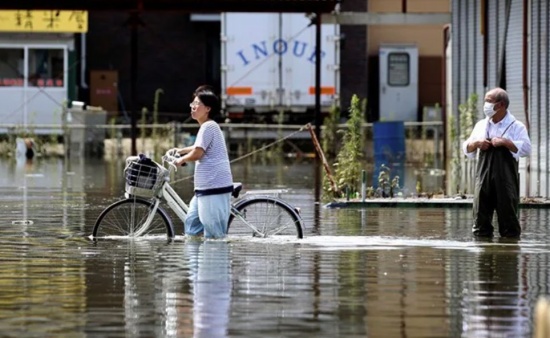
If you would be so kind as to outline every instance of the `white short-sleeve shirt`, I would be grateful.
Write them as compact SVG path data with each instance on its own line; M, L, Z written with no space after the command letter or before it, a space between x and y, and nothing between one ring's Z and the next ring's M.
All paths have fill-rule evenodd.
M227 187L232 185L233 183L228 154L223 133L216 121L205 121L200 127L194 145L195 147L199 147L204 150L204 154L202 158L196 162L194 177L194 181L195 189L199 190L203 190Z

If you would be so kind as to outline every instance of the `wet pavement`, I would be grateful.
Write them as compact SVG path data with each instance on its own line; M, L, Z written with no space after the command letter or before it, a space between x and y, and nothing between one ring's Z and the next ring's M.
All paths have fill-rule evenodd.
M328 209L314 202L314 172L312 163L234 163L233 169L235 180L245 183L245 189L285 189L281 196L300 208L306 224L304 239L286 237L270 239L230 237L227 241L189 241L179 236L172 243L163 238L120 239L92 241L88 238L96 218L103 208L122 197L123 190L122 171L124 161L110 162L94 159L72 159L69 163L59 159L36 159L31 162L2 159L0 163L0 256L0 332L7 337L61 336L82 337L379 337L528 337L532 335L533 309L540 296L549 294L550 247L547 209L521 209L520 217L524 232L520 241L489 240L476 242L470 235L471 211L467 208L378 208ZM192 186L190 166L172 176L177 191L185 200L189 199Z

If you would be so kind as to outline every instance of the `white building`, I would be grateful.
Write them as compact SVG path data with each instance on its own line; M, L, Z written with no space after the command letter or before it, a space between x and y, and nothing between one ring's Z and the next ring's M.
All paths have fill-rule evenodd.
M87 32L87 11L42 11L10 10L0 12L0 103L0 133L6 133L9 127L15 125L16 129L38 133L60 133L61 129L54 130L50 127L43 129L36 127L42 125L61 125L61 120L63 108L69 100L76 98L76 72L80 69L74 46L74 32Z

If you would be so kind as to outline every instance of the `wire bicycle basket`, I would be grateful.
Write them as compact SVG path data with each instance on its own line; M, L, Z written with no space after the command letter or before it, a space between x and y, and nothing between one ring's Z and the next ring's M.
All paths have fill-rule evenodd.
M125 192L131 195L147 198L151 198L155 196L159 193L162 186L167 179L169 174L169 170L149 159L144 157L135 157L127 159L127 165L124 171L125 179Z

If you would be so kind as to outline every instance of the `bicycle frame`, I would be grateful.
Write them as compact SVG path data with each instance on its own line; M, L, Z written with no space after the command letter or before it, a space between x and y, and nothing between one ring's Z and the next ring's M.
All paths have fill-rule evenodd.
M141 206L149 206L144 215L145 220L129 220L129 226L137 221L141 223L137 230L131 229L129 233L136 237L148 233L156 220L156 215L160 214L164 218L164 222L171 227L169 234L173 236L173 225L169 216L160 205L161 201L166 202L168 206L184 224L189 211L189 207L178 194L169 183L169 176L165 169L177 171L176 160L178 158L168 152L162 158L162 164L154 163L165 171L160 175L149 182L140 181L141 184L146 183L145 187L140 186L127 178L125 193L125 198L137 200L132 205L132 211L138 199ZM264 238L272 235L276 235L286 231L289 223L285 223L281 226L272 224L268 218L264 219L260 216L260 222L256 213L265 209L254 209L258 206L268 206L265 212L269 210L274 210L276 219L280 221L280 217L287 217L296 229L297 236L302 239L302 223L297 209L277 197L273 197L262 194L255 194L239 197L241 183L235 183L230 208L230 217L227 224L228 230L234 223L237 228L232 229L244 229L247 234L250 230L254 236ZM99 217L94 227L94 237L103 219L110 211L127 202L120 201L106 208ZM126 159L127 165L126 171L136 158L130 157ZM139 173L134 176L128 176L137 180ZM165 168L168 163L170 168ZM133 218L133 212L129 212ZM150 178L148 174L145 178Z
M188 206L167 181L162 186L160 197L154 197L154 206L140 231L134 235L138 236L145 232L149 227L160 204L161 199L164 199L168 205L183 223L188 212ZM232 202L230 211L233 216L238 218L260 237L265 237L265 234L261 233L253 224L249 223L243 215L234 207Z

